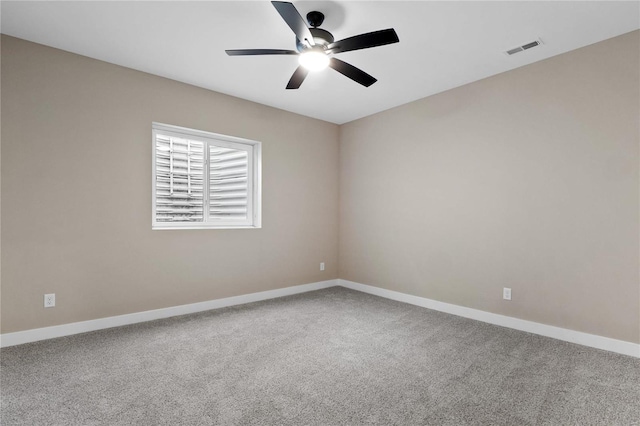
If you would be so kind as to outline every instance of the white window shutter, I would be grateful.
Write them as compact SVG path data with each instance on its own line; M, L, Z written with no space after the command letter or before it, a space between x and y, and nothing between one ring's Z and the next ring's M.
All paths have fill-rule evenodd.
M156 222L202 222L204 217L204 185L205 143L156 133L155 141L156 145L155 172L156 203L155 207L156 217Z
M261 228L261 146L260 142L153 122L152 129L153 141L152 188L152 229L178 229Z
M228 222L238 224L251 221L252 209L251 195L253 178L250 164L250 160L253 154L253 147L249 146L241 148L236 148L217 146L209 143L209 185L208 220L215 222Z

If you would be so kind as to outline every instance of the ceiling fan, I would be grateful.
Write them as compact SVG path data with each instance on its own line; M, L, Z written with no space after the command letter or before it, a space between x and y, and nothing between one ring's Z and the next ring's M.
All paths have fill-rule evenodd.
M365 87L370 86L378 80L363 71L343 61L332 56L339 53L368 48L399 42L398 36L393 28L362 34L336 41L331 33L318 27L324 22L324 16L321 12L315 11L307 13L307 20L311 28L309 28L293 4L289 2L272 1L271 3L296 35L296 50L268 49L247 49L225 50L229 56L261 55L299 55L299 65L293 74L286 87L288 89L297 89L301 86L309 71L320 71L328 66Z

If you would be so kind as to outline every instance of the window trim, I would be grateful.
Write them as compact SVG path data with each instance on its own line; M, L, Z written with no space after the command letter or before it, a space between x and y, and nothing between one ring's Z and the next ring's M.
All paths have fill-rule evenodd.
M152 191L151 195L152 209L152 230L223 229L248 229L261 228L261 200L262 196L261 189L262 178L261 151L261 142L252 140L166 124L156 122L152 122L152 176L151 181ZM156 133L199 141L205 143L205 159L209 157L208 147L210 142L216 146L230 147L245 146L251 146L253 154L250 169L252 188L251 200L252 208L252 218L249 224L236 224L232 223L220 224L210 221L181 223L156 221ZM208 191L203 191L203 210L203 218L208 217L208 204L209 195ZM208 179L209 167L208 160L205 164L205 175L204 179Z

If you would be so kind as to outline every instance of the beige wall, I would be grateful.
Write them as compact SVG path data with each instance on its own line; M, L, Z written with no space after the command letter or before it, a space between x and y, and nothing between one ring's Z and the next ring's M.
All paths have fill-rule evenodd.
M338 126L14 38L2 36L2 307L2 333L184 304L337 278ZM151 231L151 125L154 121L263 141L263 229L215 230ZM43 293L56 293L57 305L54 309L43 309ZM326 271L319 272L319 262L326 262Z
M639 222L639 146L640 114L639 35L637 31L383 112L340 127L340 278L533 321L639 343L640 339ZM512 287L513 301L502 301L502 287Z

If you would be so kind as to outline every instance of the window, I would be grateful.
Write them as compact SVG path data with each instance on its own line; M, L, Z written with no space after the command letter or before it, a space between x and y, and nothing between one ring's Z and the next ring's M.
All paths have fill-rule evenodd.
M247 228L261 228L261 144L258 142L201 131L156 123L152 124L153 143L152 212L152 229Z

